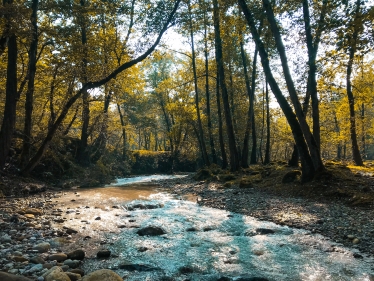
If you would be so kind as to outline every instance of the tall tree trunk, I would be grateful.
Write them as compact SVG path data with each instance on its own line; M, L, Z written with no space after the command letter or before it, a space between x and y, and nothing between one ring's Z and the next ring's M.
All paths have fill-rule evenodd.
M95 163L100 159L104 152L106 147L107 139L108 116L108 112L111 99L112 95L112 93L109 89L106 94L105 97L103 112L103 117L102 124L99 135L95 141L94 142L93 147L94 153L90 157L92 163Z
M362 156L364 160L366 157L366 138L365 121L365 106L363 102L361 105L361 123L362 139L361 137L362 145Z
M220 87L219 76L218 70L217 69L216 87L216 91L217 111L218 116L219 134L219 140L221 153L222 161L222 168L225 169L228 167L228 163L225 146L223 135L223 126L221 106L220 95L220 90L219 92Z
M279 28L276 21L272 7L269 0L262 0L264 9L266 12L267 18L270 25L273 36L274 37L278 52L280 56L284 77L285 78L289 94L292 102L294 106L296 115L306 141L313 163L315 171L320 171L324 169L320 152L313 136L311 132L302 109L300 102L298 98L296 89L294 85L288 65L288 61Z
M194 78L195 101L197 115L198 131L198 135L200 139L201 143L201 150L202 156L204 163L204 165L209 166L210 164L209 158L207 153L204 135L203 130L200 113L199 102L199 94L197 78L196 65L195 51L194 42L193 28L192 19L192 13L191 8L190 1L188 2L189 18L190 37L191 41L192 61L193 76Z
M269 94L268 85L267 81L265 81L266 85L266 89L265 91L266 97L266 123L267 133L265 150L265 154L264 163L265 165L270 163L270 133L271 135L270 128L270 113Z
M350 118L350 133L352 149L352 155L355 165L359 166L363 166L363 162L361 156L357 140L356 128L355 111L355 105L354 98L352 90L351 77L353 65L354 58L357 47L357 42L359 30L359 26L355 26L359 23L351 23L353 26L353 30L352 39L350 43L349 50L349 57L347 66L346 89L348 98ZM361 0L357 0L356 3L355 22L359 20L361 5Z
M120 119L122 130L123 147L122 152L122 160L126 160L127 158L127 141L125 123L124 117L122 113L120 105L117 102L117 108L120 118Z
M243 144L242 156L241 163L241 167L246 168L250 167L249 166L248 160L249 156L249 140L250 136L251 124L253 121L252 116L253 107L253 103L251 102L252 96L252 91L248 74L247 64L247 60L244 48L244 46L243 42L240 42L240 46L241 54L242 61L246 88L249 101L249 105L247 113L247 121L244 139ZM257 51L257 47L256 49L255 53Z
M319 108L319 104L317 88L316 74L317 70L316 61L320 39L325 21L326 9L328 0L323 0L322 4L320 17L318 23L314 40L313 39L310 23L310 19L309 6L308 0L303 0L303 15L306 34L306 40L308 52L308 60L309 70L307 88L307 96L310 95L312 102L313 135L319 151L320 149L320 131Z
M78 151L77 155L77 159L80 164L86 166L90 164L90 159L88 148L88 137L89 135L88 131L90 120L89 93L87 90L82 93L82 120L81 137ZM81 25L81 40L83 51L83 56L81 64L82 66L82 81L85 85L88 81L87 67L88 65L87 40L87 31L86 16L82 14ZM85 8L85 0L80 0L80 4L83 9Z
M21 166L24 166L28 161L30 157L32 124L32 118L34 98L34 90L36 69L37 57L38 35L38 27L37 23L38 19L37 15L38 7L38 0L33 0L31 7L32 10L31 19L32 32L30 48L28 54L29 58L28 71L28 85L26 94L25 109L25 120L24 127L23 146L21 156Z
M54 107L54 92L56 84L56 79L58 71L58 65L56 65L54 70L53 73L51 85L50 87L49 100L50 118L48 124L48 128L49 130L55 121L56 117L56 113Z
M209 73L208 52L208 44L207 25L207 21L206 12L204 12L204 41L205 47L204 51L205 57L205 80L206 102L206 108L207 106L206 112L207 115L209 140L211 150L212 162L216 164L217 164L217 157L214 142L212 131L211 113L210 102L209 78Z
M0 172L4 168L11 146L11 144L15 127L16 115L16 105L18 100L17 89L17 41L16 36L13 34L9 36L8 47L7 77L6 80L6 98L4 112L3 122L1 127L0 136ZM8 1L9 4L12 4L12 1Z
M228 93L225 80L225 76L223 60L222 46L222 42L220 32L220 18L219 13L218 0L213 0L213 6L214 20L215 42L216 59L217 63L217 67L219 74L219 78L221 89L224 108L226 124L227 133L229 142L230 160L230 167L231 171L237 171L239 168L239 159L237 150L236 145L235 136L230 109Z
M251 155L250 164L257 164L257 140L256 127L254 110L255 92L256 85L257 59L258 51L256 46L254 57L252 69L252 83L251 94L250 103L251 103L250 107L252 108L251 112L252 116L251 115L252 123L252 148ZM261 19L260 28L261 30L262 25L262 21Z
M314 165L304 138L302 129L298 120L290 105L283 94L278 85L273 75L270 67L268 55L263 44L256 27L253 16L248 7L245 0L238 0L238 2L241 7L250 28L253 37L260 54L262 65L267 79L272 91L276 98L290 126L299 152L302 165L302 181L304 182L313 180L315 172Z

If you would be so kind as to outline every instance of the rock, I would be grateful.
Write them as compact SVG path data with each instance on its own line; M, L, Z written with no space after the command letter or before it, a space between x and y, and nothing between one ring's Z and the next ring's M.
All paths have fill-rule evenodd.
M243 177L240 182L239 184L239 188L253 188L253 186L252 182L249 178Z
M12 239L9 235L5 234L4 235L0 237L0 242L5 243L9 243L13 240Z
M137 231L137 234L141 236L156 236L166 234L166 232L163 228L156 226L149 226L142 228Z
M123 281L123 280L119 275L112 271L107 269L102 269L93 272L83 277L81 281Z
M33 257L30 259L30 263L37 264L43 264L45 263L44 259L40 256L35 256L37 257Z
M45 242L38 244L37 245L33 247L33 249L38 251L40 253L44 253L50 250L50 246L51 247L49 243Z
M199 181L209 179L213 177L213 173L208 169L205 168L201 169L194 175L194 179L197 181Z
M118 265L119 269L123 269L129 271L152 271L159 270L159 268L156 268L148 265L140 264L123 263Z
M80 275L83 276L84 276L84 271L82 269L78 268L74 269L69 270L69 272L75 273Z
M261 228L257 228L255 231L251 230L246 232L244 235L246 236L250 236L263 235L274 234L275 232L275 231L271 229Z
M4 272L0 272L0 280L9 281L32 281L31 279L21 276L19 276Z
M283 176L282 181L282 183L290 183L295 181L297 177L301 176L301 172L298 170L293 170L288 172Z
M64 227L64 229L65 229L67 234L74 234L78 233L78 231L68 227Z
M95 220L101 220L101 217L96 217Z
M45 281L71 281L67 274L59 267L58 266L54 266L41 276L44 277L44 278Z
M179 272L182 274L189 274L194 272L193 268L189 266L183 266L179 268Z
M31 214L35 216L39 216L43 215L43 211L41 209L33 208L29 208L25 209L17 213L24 215L25 214Z
M72 260L83 260L85 256L85 252L83 250L79 249L74 251L73 251L67 254L68 258Z
M70 272L65 272L65 274L69 277L71 281L76 281L80 279L81 277L81 275L76 273Z
M144 252L148 250L148 248L146 247L142 247L144 246L138 248L139 253L140 252Z
M358 238L354 238L352 242L353 244L357 244L361 242L360 241Z
M12 256L11 259L16 262L22 262L29 261L29 259L28 259L23 256Z
M28 219L34 219L35 217L35 215L31 214L24 214L24 217Z
M68 259L64 261L64 265L66 265L73 269L78 267L80 263L80 262L81 261L77 260Z
M54 261L52 260L56 260L58 262L62 262L66 260L67 259L67 255L63 253L55 253L57 254L53 254L48 257L48 259Z
M30 273L33 273L38 272L42 270L43 270L43 265L41 264L37 264L35 265L27 271Z
M111 254L111 251L106 249L104 250L99 250L101 251L97 252L97 255L96 255L98 259L103 258L109 258Z

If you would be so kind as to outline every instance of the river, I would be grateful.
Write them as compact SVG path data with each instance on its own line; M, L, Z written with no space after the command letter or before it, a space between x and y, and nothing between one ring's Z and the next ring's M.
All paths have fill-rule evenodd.
M85 262L83 268L87 271L103 268L113 269L127 280L217 280L224 277L228 278L220 280L235 280L241 277L260 277L270 280L334 280L338 281L349 280L373 281L373 258L367 257L353 248L346 248L320 235L313 234L306 230L291 228L264 221L260 221L252 217L216 209L199 206L195 201L188 198L177 198L172 194L162 192L158 189L157 180L174 176L159 175L120 179L115 183L103 188L80 189L79 191L67 193L57 200L68 218L64 226L79 229L79 237L74 237L74 242L57 240L63 250L73 249L80 245L86 250L89 258ZM136 231L147 226L161 227L167 233L159 236L139 236ZM110 259L97 260L95 254L100 249L110 249L112 254Z

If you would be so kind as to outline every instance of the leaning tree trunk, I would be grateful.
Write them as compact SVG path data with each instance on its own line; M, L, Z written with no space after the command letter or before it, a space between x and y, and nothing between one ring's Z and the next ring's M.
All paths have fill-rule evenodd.
M315 172L314 165L311 157L309 153L308 147L305 141L302 129L298 120L290 105L280 89L273 75L270 67L268 55L266 51L263 43L260 37L255 24L253 16L246 3L245 0L238 0L238 2L241 7L251 31L253 37L260 54L261 59L263 68L268 82L290 126L299 152L302 165L302 181L304 182L313 180Z
M288 65L287 55L283 43L279 28L276 21L272 7L269 0L262 0L264 9L266 12L267 18L270 25L273 36L274 37L278 52L280 56L284 77L286 82L289 95L294 106L296 115L307 144L314 167L315 171L319 171L324 170L324 166L322 160L319 149L311 132L302 109L300 102L298 98L296 89L294 84L292 78ZM246 1L244 0L238 0L241 1Z
M31 5L32 11L31 17L32 33L32 37L29 51L28 78L28 85L26 94L25 109L25 121L24 126L23 145L21 157L21 166L24 166L28 161L30 157L32 126L32 118L34 98L35 75L36 73L37 51L38 39L38 27L37 22L38 0L33 0Z
M3 122L1 127L0 136L0 172L4 168L11 146L11 144L15 127L16 115L16 107L18 99L17 90L17 41L16 37L13 33L9 38L8 45L8 57L7 68L6 91L6 98L4 112Z
M239 159L237 150L236 145L235 136L230 109L227 87L225 81L225 74L223 61L222 42L220 32L220 20L219 15L218 0L213 0L213 5L214 19L215 47L216 55L217 67L219 74L219 78L221 89L225 115L227 133L228 137L229 144L230 158L230 167L231 171L237 171L239 168Z

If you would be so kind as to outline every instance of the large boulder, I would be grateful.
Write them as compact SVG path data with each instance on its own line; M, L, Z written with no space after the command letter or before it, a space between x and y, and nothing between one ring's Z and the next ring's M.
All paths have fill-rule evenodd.
M83 277L81 281L123 281L123 279L116 273L110 270L106 269L102 269L93 272Z
M19 276L4 272L0 272L0 280L9 281L32 281L31 279L21 276Z

